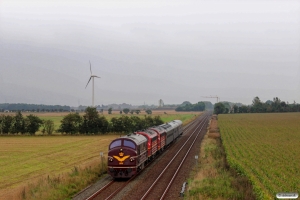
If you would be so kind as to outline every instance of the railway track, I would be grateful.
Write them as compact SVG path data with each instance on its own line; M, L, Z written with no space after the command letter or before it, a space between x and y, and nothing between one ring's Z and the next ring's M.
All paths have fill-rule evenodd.
M183 164L187 156L189 155L190 151L197 139L204 127L205 129L207 120L205 120L195 129L188 139L182 146L174 156L173 158L163 170L148 189L140 199L142 200L147 199L159 199L161 200L165 199L167 193Z
M153 196L149 196L149 194L157 194L157 189L155 192L151 191L158 182L160 182L159 179L163 178L165 183L165 175L167 171L171 171L166 168L163 171L162 175L150 176L153 177L160 177L156 181L152 180L151 190L145 192L146 187L148 190L151 186L147 186L143 183L144 192L143 195L139 195L139 198L135 193L134 197L131 197L130 192L123 191L124 188L135 180L136 176L138 176L142 173L140 173L130 179L125 181L119 180L112 180L100 189L95 192L87 198L84 198L89 200L94 199L102 199L100 200L107 199L105 200L114 199L139 199L144 198L153 199ZM187 151L186 147L192 147L191 143L189 142L193 136L195 132L199 135L200 131L199 130L200 126L202 130L204 126L205 128L206 120L207 116L201 116L195 120L184 128L184 133L182 138L188 137L186 142L182 145L184 138L177 141L163 152L163 154L167 154L174 151L174 149L180 149L176 155L168 156L164 155L158 158L163 160L167 157L172 159L167 162L170 164L156 164L161 167L161 165L170 167L175 160L182 160L179 168L181 167L185 159L177 158L177 156L182 157L183 151ZM151 161L141 172L146 170L152 163ZM162 192L163 196L166 196L167 192ZM173 175L178 174L178 169L177 172L173 172ZM169 191L170 185L168 186L166 191ZM166 181L171 184L174 181ZM125 193L127 194L124 196L119 194ZM139 186L138 191L140 191L141 186ZM156 158L153 162L157 162ZM185 153L183 156L188 156ZM176 178L174 177L171 179L173 180ZM145 179L150 180L149 177ZM151 172L154 170L151 168ZM157 199L157 196L154 198Z

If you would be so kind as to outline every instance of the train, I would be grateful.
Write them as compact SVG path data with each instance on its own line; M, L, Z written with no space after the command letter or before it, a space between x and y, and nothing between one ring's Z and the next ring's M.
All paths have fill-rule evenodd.
M144 168L147 163L154 159L179 137L183 134L183 128L181 120L174 120L158 126L151 127L147 129L134 132L116 139L111 142L109 146L108 155L108 173L114 178L129 178L133 176Z

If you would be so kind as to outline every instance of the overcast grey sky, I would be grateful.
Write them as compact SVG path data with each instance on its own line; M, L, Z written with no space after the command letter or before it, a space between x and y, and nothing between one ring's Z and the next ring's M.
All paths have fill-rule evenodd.
M135 105L145 104L158 104L158 99L163 99L165 104L177 104L187 100L193 103L203 100L209 100L215 104L216 99L206 99L201 96L218 95L222 101L240 102L249 105L256 95L264 101L278 97L282 100L300 103L300 1L283 0L279 1L230 0L210 1L175 1L119 1L113 0L91 1L59 1L33 0L29 1L1 0L0 5L0 103L19 103L56 104L78 106L78 104L92 105L92 84L85 88L90 75L89 60L91 61L93 73L102 78L95 80L95 104L128 103Z

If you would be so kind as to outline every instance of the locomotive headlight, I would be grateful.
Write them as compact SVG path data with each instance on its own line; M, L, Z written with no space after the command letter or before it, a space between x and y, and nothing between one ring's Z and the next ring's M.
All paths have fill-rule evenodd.
M110 157L109 155L108 159L111 163L113 161L113 157Z

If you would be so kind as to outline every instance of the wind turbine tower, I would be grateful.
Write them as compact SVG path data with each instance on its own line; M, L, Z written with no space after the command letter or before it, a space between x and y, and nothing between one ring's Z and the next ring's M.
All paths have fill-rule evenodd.
M91 62L89 62L90 64L90 69L91 75L89 80L85 88L87 88L88 85L91 79L92 79L93 86L92 87L92 107L94 107L94 78L96 77L97 78L101 78L97 76L92 74L91 66Z

